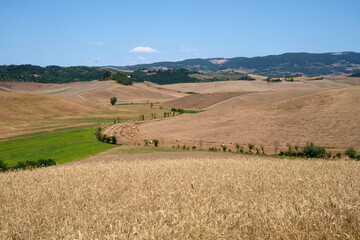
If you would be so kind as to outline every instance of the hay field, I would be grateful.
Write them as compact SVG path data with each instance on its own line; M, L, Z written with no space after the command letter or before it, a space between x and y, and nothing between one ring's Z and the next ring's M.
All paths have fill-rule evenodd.
M11 172L0 174L0 239L7 239L360 239L360 177L360 164L352 161L339 161L283 160L257 157L199 153L189 156L183 153L164 153L129 156L130 160L124 155L120 161L112 149L110 153L84 163L79 162L30 171Z

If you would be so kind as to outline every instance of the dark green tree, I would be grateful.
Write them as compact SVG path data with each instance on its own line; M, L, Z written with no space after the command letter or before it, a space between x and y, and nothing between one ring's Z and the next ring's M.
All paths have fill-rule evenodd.
M115 105L116 101L117 103L117 98L116 97L112 97L110 100L111 105Z

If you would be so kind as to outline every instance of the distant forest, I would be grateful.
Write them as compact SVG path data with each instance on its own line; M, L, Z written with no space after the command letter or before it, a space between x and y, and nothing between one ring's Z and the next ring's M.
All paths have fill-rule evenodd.
M167 70L161 70L151 71L151 70L144 72L146 71L135 71L131 74L131 78L136 82L142 82L147 81L159 84L169 84L182 83L197 82L200 80L199 79L192 77L189 76L190 74L197 73L195 72L184 69L175 69L173 70L169 69Z
M4 65L0 67L0 81L23 81L27 82L50 83L64 83L84 81L90 81L104 78L109 71L101 69L98 67L91 67L81 66L69 67L51 66L43 67L32 65Z
M360 62L360 53L350 52L343 52L341 53L323 53L319 54L309 53L287 53L279 55L272 55L261 57L254 57L250 58L244 57L208 59L190 59L174 62L159 62L148 64L143 64L121 67L115 67L119 69L125 69L136 70L144 68L150 69L155 68L160 68L179 69L184 68L191 71L196 71L204 73L211 73L223 70L233 69L248 73L277 78L297 74L301 74L310 77L332 74L340 74L344 73L348 74L352 74L351 68L359 66ZM223 60L220 64L219 61L213 61L219 59Z
M349 77L360 77L360 72L356 73L355 73L348 76Z

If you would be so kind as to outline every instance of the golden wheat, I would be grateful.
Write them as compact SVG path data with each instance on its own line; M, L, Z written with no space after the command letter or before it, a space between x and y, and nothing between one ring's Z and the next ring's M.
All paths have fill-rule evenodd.
M38 169L31 171L12 172L0 174L0 239L7 239L246 239L358 239L360 235L360 170L359 163L351 161L321 161L283 160L248 156L216 157L167 159L165 153L163 158L151 161L142 160L89 162Z

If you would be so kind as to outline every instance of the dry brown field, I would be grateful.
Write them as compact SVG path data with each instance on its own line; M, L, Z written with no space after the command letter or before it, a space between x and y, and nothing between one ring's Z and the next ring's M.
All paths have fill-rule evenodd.
M238 92L261 91L281 91L285 90L314 89L341 87L349 86L350 83L344 83L345 80L340 80L337 82L330 80L325 79L320 81L296 82L291 82L269 83L265 81L260 80L254 81L225 81L202 83L188 83L165 85L161 85L161 88L184 92L210 93L217 92Z
M292 94L287 93L286 100L272 101L273 94L269 93L253 97L254 101L263 101L261 105L247 103L241 100L249 96L251 99L251 94L239 96L211 107L205 112L189 115L184 115L159 122L151 122L140 125L139 129L141 133L151 139L156 138L163 138L167 141L178 139L185 140L204 140L222 143L253 143L270 145L277 141L284 146L288 143L302 146L311 141L319 145L342 147L360 147L360 123L359 119L360 113L360 87L350 87L338 89L326 90L313 93L305 92L305 95L288 99ZM270 103L266 105L266 98ZM281 91L276 94L281 95Z
M217 104L221 102L240 95L245 95L248 93L244 92L218 92L214 93L194 94L193 94L180 98L179 98L165 102L161 105L166 106L178 108L185 108L190 109L188 108L200 109L207 108L215 104Z
M160 118L165 110L155 109L150 109L150 106L141 105L131 106L110 106L82 100L48 94L8 93L10 92L0 93L0 140L5 140L13 137L41 132L57 130L68 128L81 127L89 126L94 128L106 122L111 123L114 118L119 118L127 120L136 120L140 114L144 114L149 119L151 112L157 113Z
M191 153L155 153L128 155L118 155L117 148L111 150L78 162L29 171L10 172L0 174L0 239L360 239L360 180L359 176L360 165L353 161L291 160L229 154Z
M176 91L147 86L146 84L140 83L136 83L131 86L125 86L118 84L116 84L112 81L93 81L89 82L82 82L62 84L48 84L24 82L0 82L0 93L4 92L13 93L21 93L44 94L63 96L77 99L100 103L104 103L108 104L110 97L117 97L118 102L124 102L128 103L133 102L147 102L145 101L156 102L165 101L185 96L186 94Z

